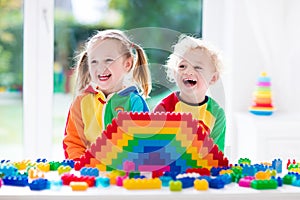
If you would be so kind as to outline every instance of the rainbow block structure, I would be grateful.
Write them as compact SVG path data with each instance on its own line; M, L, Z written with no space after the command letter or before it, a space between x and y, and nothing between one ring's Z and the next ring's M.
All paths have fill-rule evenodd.
M272 114L274 110L274 108L272 104L272 98L271 85L271 81L270 77L268 77L266 72L262 72L259 78L258 79L256 90L253 95L254 97L253 104L249 109L250 113L252 113L256 115L262 115L267 116Z
M201 167L206 168L228 166L228 159L224 157L223 152L219 150L207 132L198 125L198 121L193 119L191 114L183 113L154 113L120 112L117 117L108 125L106 130L96 140L81 158L75 164L75 168L79 169L83 167L96 167L102 171L110 171L116 169L123 169L123 163L130 161L134 163L135 170L151 172L156 171L177 171L182 172L189 168L194 168Z

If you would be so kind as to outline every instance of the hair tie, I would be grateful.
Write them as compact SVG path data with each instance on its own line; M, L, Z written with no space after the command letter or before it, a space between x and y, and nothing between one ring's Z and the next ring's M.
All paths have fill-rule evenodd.
M133 47L134 49L135 45L132 41L131 46L132 49Z

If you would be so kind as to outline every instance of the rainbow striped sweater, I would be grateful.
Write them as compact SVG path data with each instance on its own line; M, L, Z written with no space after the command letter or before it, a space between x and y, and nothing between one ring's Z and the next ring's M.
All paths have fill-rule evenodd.
M106 97L101 91L97 90L90 86L81 94L76 97L70 107L68 114L65 130L65 136L63 140L63 146L66 159L79 159L81 155L83 155L86 149L89 148L92 143L96 141L97 137L101 135L102 131L107 128L105 127L111 123L113 118L117 116L118 112L122 111L145 112L149 111L148 106L143 98L139 94L135 86L128 87L116 93L114 93Z
M192 104L182 101L179 96L179 92L174 92L165 98L154 108L154 112L188 112L192 114L193 118L199 120L199 125L203 127L209 134L209 135L224 153L225 138L226 124L226 120L224 110L220 107L218 103L210 97L206 96L204 101L198 104Z

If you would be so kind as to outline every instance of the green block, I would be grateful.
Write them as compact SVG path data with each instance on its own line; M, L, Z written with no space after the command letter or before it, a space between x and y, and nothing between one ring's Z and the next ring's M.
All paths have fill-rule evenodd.
M253 180L251 183L251 188L258 189L277 189L278 185L277 181L272 179L270 180Z
M293 181L295 181L297 179L295 175L287 174L283 177L283 183L289 185L291 185Z

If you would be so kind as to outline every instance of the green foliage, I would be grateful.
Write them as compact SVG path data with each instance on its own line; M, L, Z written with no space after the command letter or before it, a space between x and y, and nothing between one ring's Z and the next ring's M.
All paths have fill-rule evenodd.
M124 17L124 23L122 28L131 29L141 27L161 27L170 29L178 31L184 33L189 33L196 34L200 37L202 30L202 0L188 0L190 1L182 0L119 0L110 0L110 8L115 9L121 12Z
M174 87L174 84L167 81L165 70L163 66L171 52L171 46L177 41L179 33L183 33L200 37L202 36L202 0L126 0L111 0L109 4L110 9L114 9L120 12L123 17L123 24L120 28L124 30L129 30L140 28L147 28L151 27L162 28L172 33L177 32L177 35L168 35L166 31L152 31L143 36L142 46L147 54L150 65L150 69L153 82L153 91L151 96L155 95ZM165 48L160 48L164 42L168 46Z
M22 83L23 59L23 29L22 2L21 0L16 0L12 1L6 0L0 0L0 86L5 86L9 88L14 87L19 87Z

